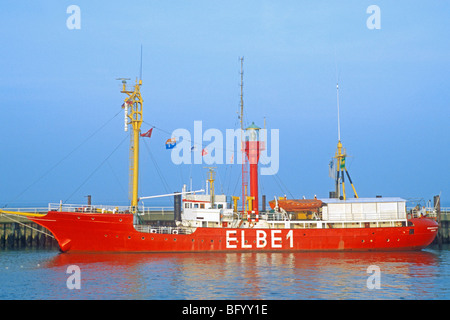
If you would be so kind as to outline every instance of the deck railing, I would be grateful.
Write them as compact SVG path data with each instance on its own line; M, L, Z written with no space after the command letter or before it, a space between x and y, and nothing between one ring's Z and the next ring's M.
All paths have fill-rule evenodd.
M433 207L424 207L417 209L417 207L408 207L407 209L407 213L412 215L414 217L418 217L425 216L431 218L437 218L437 213L434 209ZM440 209L441 215L450 215L450 207L441 207Z
M69 204L53 203L49 203L47 210L50 211L74 212L97 213L131 213L133 209L129 206L100 205L89 205ZM138 209L138 215L157 213L173 210L173 207L159 206L147 206L149 207L140 206Z
M162 226L140 225L134 225L134 228L139 232L145 233L172 234L190 234L194 231L191 228L177 227Z

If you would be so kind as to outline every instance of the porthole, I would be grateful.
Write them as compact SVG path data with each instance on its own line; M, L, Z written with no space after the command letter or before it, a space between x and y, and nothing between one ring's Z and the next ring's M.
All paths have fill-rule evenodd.
M145 240L145 237L140 238L143 240Z

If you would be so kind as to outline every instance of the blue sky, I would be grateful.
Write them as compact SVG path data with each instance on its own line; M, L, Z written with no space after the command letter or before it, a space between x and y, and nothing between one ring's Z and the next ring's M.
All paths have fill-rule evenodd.
M448 160L450 156L450 94L448 89L450 69L450 23L448 19L450 4L445 1L343 1L338 3L321 1L118 1L5 1L0 3L0 36L4 45L0 59L1 83L0 89L2 121L0 137L2 152L0 170L0 204L14 206L51 202L84 203L88 194L92 195L94 203L128 203L128 140L123 130L122 95L117 77L136 78L139 74L140 45L143 45L143 63L144 131L155 125L153 137L142 142L140 195L144 196L176 191L193 176L194 188L203 187L206 176L204 165L174 165L163 145L174 129L183 128L193 131L194 120L203 120L203 128L234 129L238 127L240 64L238 58L244 56L244 100L246 120L262 126L265 116L268 128L280 129L280 168L277 175L260 177L260 191L272 199L274 195L326 197L333 188L333 182L328 176L328 164L335 151L337 140L336 77L340 82L341 140L349 155L347 166L359 195L363 198L378 195L430 199L441 192L443 203L450 206L450 197ZM239 165L219 165L216 190L239 196ZM374 4L381 8L381 30L371 30L366 27L367 7ZM68 5L79 5L81 12L81 30L69 30L66 25Z

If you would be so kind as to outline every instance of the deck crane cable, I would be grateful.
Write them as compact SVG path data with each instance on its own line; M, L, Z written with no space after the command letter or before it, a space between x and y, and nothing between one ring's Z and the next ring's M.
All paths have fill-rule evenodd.
M9 203L15 202L17 200L26 192L33 186L41 180L57 167L65 160L68 158L76 151L100 131L115 118L120 114L122 113L122 109L117 113L113 116L113 117L108 120L101 126L86 138L78 145L71 151L63 157L45 172L35 180L29 185L20 193L12 200L6 203L3 207L3 208L7 207Z
M157 163L155 158L150 149L147 142L144 140L145 141L144 145L146 146L146 150L147 150L153 163L159 177L162 183L164 188L167 193L170 193L170 188L160 168Z
M130 137L126 136L122 139L113 151L98 165L84 181L74 190L71 194L63 203L63 204L67 203L67 201L71 199L71 198L96 172L100 169L114 153L123 143L127 138L129 138Z

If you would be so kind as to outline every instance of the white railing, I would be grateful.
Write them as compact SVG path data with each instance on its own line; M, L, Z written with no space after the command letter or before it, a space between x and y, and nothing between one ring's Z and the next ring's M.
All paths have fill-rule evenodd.
M192 228L176 227L161 226L141 225L134 225L134 228L139 232L153 234L151 233L166 234L173 234L171 235L180 234L190 234L193 232Z
M139 208L139 215L150 214L159 213L164 215L166 213L173 212L174 208L173 207L163 206L157 206L145 207L143 206Z
M102 205L91 205L69 204L53 203L49 203L48 207L48 211L74 212L87 213L131 213L131 206L124 206Z
M437 213L434 208L435 207L424 207L417 209L415 208L417 207L407 207L407 212L408 214L412 213L413 217L416 217L425 216L433 218L437 218ZM450 207L441 207L440 209L441 215L449 215L450 213Z
M48 208L44 209L45 212L46 210L51 211L74 212L87 213L132 213L131 206L125 206L103 205L91 205L69 204L53 203L49 203ZM170 211L173 211L173 207L157 206L150 206L146 207L142 206L138 207L138 211L139 215L158 213L162 213Z

